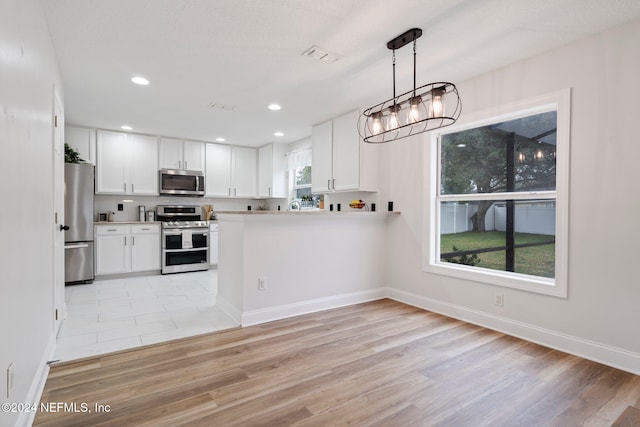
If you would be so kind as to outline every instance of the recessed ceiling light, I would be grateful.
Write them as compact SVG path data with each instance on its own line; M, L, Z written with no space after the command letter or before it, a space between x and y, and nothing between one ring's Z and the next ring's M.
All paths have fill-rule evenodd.
M131 130L134 129L130 126L126 125L122 125L120 128L123 130Z
M274 136L280 137L284 135L284 133L279 131L277 132L276 133L275 131Z
M457 143L456 147L461 148L465 148L466 146L466 144L462 143L458 144Z
M216 138L216 141L219 142L224 142L225 140L225 138L221 137Z
M281 110L281 106L277 104L273 103L274 104L270 104L268 107L270 110L275 111Z
M147 85L151 82L145 78L141 76L135 76L130 80L134 83L140 85Z

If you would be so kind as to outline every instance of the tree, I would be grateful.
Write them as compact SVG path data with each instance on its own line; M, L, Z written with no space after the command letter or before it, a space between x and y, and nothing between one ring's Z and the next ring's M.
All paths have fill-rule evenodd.
M443 135L441 145L441 194L461 194L507 192L507 142L510 135L514 137L514 191L525 191L555 189L555 145L556 111L534 115L505 122ZM471 218L474 231L485 231L485 215L494 202L487 200L477 202L478 210Z

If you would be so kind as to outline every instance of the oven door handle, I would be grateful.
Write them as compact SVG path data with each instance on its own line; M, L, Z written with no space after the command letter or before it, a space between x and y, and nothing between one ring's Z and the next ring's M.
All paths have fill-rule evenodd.
M179 230L172 230L170 231L163 231L162 234L166 236L170 236L181 235L183 231ZM205 235L209 233L209 231L207 230L205 231L194 231L193 230L192 235Z

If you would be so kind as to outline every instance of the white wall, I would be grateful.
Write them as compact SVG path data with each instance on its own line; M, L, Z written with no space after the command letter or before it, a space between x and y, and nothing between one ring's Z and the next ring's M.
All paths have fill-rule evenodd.
M0 263L2 275L0 291L0 386L2 401L25 402L34 395L32 384L42 372L45 366L48 345L55 342L53 315L53 265L52 130L53 92L55 86L61 95L62 89L57 62L40 3L35 0L3 0L0 5L0 140L2 151L0 158L0 191L3 206L0 210L0 233L2 240L0 247ZM5 399L6 369L12 361L15 367L15 386L11 398ZM0 412L0 426L14 425L18 418L18 413Z
M382 200L393 200L402 215L392 221L389 231L387 283L398 290L431 302L452 314L474 313L481 317L505 320L512 325L527 325L578 341L601 348L605 359L610 346L620 354L626 351L633 360L640 361L640 341L638 331L640 320L640 283L635 266L640 238L640 199L637 186L637 165L640 154L637 123L640 92L640 49L636 46L640 36L640 21L599 35L458 84L463 104L463 115L518 101L567 88L572 90L570 183L569 275L568 298L563 299L425 273L422 268L422 207L425 188L422 183L423 170L429 163L427 145L430 141L425 135L381 146ZM504 308L493 306L495 292L504 292Z

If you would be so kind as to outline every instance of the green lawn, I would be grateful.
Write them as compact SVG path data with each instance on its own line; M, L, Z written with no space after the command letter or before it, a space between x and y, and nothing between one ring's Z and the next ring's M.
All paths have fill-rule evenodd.
M524 248L515 248L515 272L545 277L554 277L555 267L555 244L546 245ZM505 232L490 231L488 232L469 232L441 235L441 253L453 252L453 245L460 251L475 249L505 246ZM505 250L478 254L479 261L475 266L505 271ZM516 233L515 240L516 244L531 243L552 240L553 236L523 233Z

